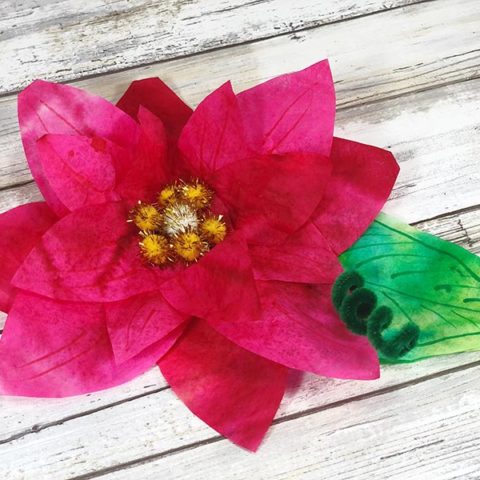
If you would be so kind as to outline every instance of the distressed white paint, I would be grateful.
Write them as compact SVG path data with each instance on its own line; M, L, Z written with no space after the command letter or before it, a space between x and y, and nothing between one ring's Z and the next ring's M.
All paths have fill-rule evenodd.
M401 166L401 171L390 201L386 205L386 211L396 215L411 223L441 214L458 210L480 203L480 170L478 166L478 126L480 122L480 80L472 80L421 92L340 110L337 115L336 130L337 135L370 144L388 148L395 154ZM0 212L16 205L41 198L36 186L30 184L22 187L0 191Z
M479 73L480 32L475 19L480 17L480 2L473 0L441 0L386 12L305 31L214 52L152 65L102 77L83 80L74 84L111 100L117 100L133 79L160 76L190 103L194 106L212 90L228 80L232 80L237 91L241 90L278 74L302 68L328 56L330 60L336 85L339 108L378 101L384 98L476 77ZM16 112L16 95L0 98L0 188L30 180L30 176L19 141ZM448 118L438 117L433 120L437 124L448 124ZM383 41L375 42L372 32ZM380 140L379 146L386 144ZM405 109L401 103L398 108Z
M2 0L0 7L0 50L2 57L2 79L0 93L19 89L37 76L59 81L75 79L82 76L114 71L175 57L182 56L307 28L404 5L415 3L420 0L353 0L297 0L293 3L282 0L192 0L91 0L31 1Z
M29 433L2 446L0 450L0 471L4 478L10 478L20 471L26 480L35 480L39 478L69 478L116 466L119 462L123 463L218 437L217 433L188 411L168 388L160 392L155 393L83 416L63 421L58 417L55 425ZM395 388L413 381L429 381L429 375L444 375L452 368L471 363L480 364L480 352L440 358L412 366L392 366L384 368L382 378L376 382L346 381L328 379L307 375L302 385L286 396L276 418L287 419L312 409L322 408L331 409L336 403L346 401L345 414L351 407L349 400L361 395L378 394L381 399L384 389ZM405 407L402 393L397 399L391 394L392 402L398 402L394 410L400 410ZM283 438L274 436L265 441L264 448L272 441L274 448L278 448ZM56 400L42 400L43 408L55 408ZM4 408L13 413L15 405L11 398ZM356 414L350 420L359 423L364 420L362 414ZM305 431L300 428L297 435L300 447ZM205 478L206 473L197 477L194 471L191 478Z
M346 137L391 148L403 167L398 183L386 210L475 252L480 251L480 183L478 163L480 110L478 75L480 3L472 0L439 0L392 10L396 6L414 1L327 2L268 0L229 0L200 1L88 0L80 3L70 0L2 1L0 23L0 90L16 90L36 75L63 80L135 66L133 70L80 80L76 84L115 100L132 79L159 74L194 105L211 89L231 78L238 90L279 73L300 68L329 55L337 84L339 111L336 132ZM245 479L402 478L478 479L478 410L480 399L478 353L434 359L414 365L386 367L379 382L343 382L306 376L304 384L287 395L279 413L280 420L257 455L247 454L218 437L183 407L154 370L130 383L108 391L70 399L48 400L0 398L0 477L15 480L70 479L81 474L113 480L140 479ZM0 97L0 187L0 211L39 197L33 184L17 187L13 185L30 180L20 148L15 118L15 97ZM143 64L270 36L274 38L147 66ZM358 18L281 36L274 35L352 17ZM176 19L177 25L161 28Z
M376 479L403 480L407 479L446 480L458 479L467 480L478 479L480 442L478 434L480 427L480 380L480 366L447 375L401 389L331 408L274 426L264 447L254 456L223 441L172 454L136 467L125 469L100 477L105 480L128 480L132 479L155 480L162 477L171 480L210 480L239 479L272 480L300 479L305 480L367 480Z

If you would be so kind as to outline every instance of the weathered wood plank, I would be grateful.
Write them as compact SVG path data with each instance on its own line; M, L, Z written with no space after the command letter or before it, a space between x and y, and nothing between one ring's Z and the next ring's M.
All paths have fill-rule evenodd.
M27 480L41 478L70 478L109 468L113 468L153 455L158 456L176 449L187 449L216 438L217 434L187 410L169 389L84 416L80 416L27 435L0 446L0 472L6 478ZM304 424L291 421L296 417L320 410L337 412L337 404L344 404L342 415L357 423L365 421L364 413L354 413L357 407L356 396L378 396L379 400L371 413L378 422L384 417L377 412L384 401L380 395L386 391L410 389L409 385L425 381L427 385L437 376L445 383L450 371L464 367L466 358L475 365L480 364L480 353L439 358L409 366L389 366L384 368L382 379L374 382L343 381L307 376L301 387L286 396L279 411L276 422L290 421L294 426L288 435L300 439L295 448L308 448L311 439L304 429ZM386 401L395 412L403 411L406 406L403 393L389 395ZM280 433L276 436L275 427L264 446L267 452L286 440ZM226 458L219 454L226 447L234 459L240 460L245 453L217 444L217 458ZM187 454L193 457L206 455L201 452ZM475 378L467 369L466 378ZM55 408L55 401L49 400L50 407ZM441 394L437 389L432 386L430 391ZM317 428L320 423L313 417ZM203 475L194 478L207 478Z
M207 1L165 0L161 2L150 0L88 0L81 2L70 0L39 2L32 0L19 2L10 0L2 2L0 21L0 50L2 54L2 73L0 83L0 93L10 92L19 89L38 77L59 81L70 80L90 75L114 71L254 40L299 30L415 3L422 0L365 0L361 1L339 0L298 0L294 2L279 0L213 0Z
M341 110L338 114L336 131L338 135L358 141L389 148L396 156L401 166L401 172L391 198L386 207L386 211L396 215L410 223L479 204L480 170L478 166L478 130L480 123L480 83L479 79L355 107ZM35 185L29 184L21 187L0 191L0 211L4 211L16 205L41 198Z
M457 244L473 253L480 254L480 204L461 213L457 213L421 222L415 225L416 227L429 232L442 238Z
M474 21L480 14L480 3L474 0L440 0L435 2L412 6L405 10L395 10L289 35L201 55L83 81L74 84L112 100L117 99L133 79L151 76L160 76L173 86L189 103L195 105L208 93L228 79L232 79L238 91L275 75L304 67L325 57L330 57L337 88L338 104L340 108L379 101L388 97L472 78L479 75L480 37ZM0 189L31 180L19 140L16 112L16 96L0 97ZM456 117L463 116L462 122L478 122L479 114L466 104L469 114L462 115L463 105L457 102L455 111ZM449 125L448 117L436 117L424 130L438 124ZM408 107L399 102L400 111L391 111L390 115L401 117L401 112ZM383 40L372 44L371 31ZM414 135L414 128L406 128L402 135ZM391 144L391 139L376 142L381 146ZM397 135L396 142L403 140Z
M48 409L49 400L45 404L45 408L40 404L30 399L19 405L16 400L11 400L0 397L0 423L2 427L0 437L0 443L9 437L21 435L29 431L36 425L35 429L46 424L58 422L60 419L80 415L98 408L105 408L115 403L123 401L158 390L166 386L165 382L152 370L135 381L104 392L93 393L73 400L69 399L55 400L55 409ZM453 214L415 224L416 227L437 235L446 240L454 242L475 253L480 252L480 207ZM6 316L0 312L0 327L3 326Z
M0 472L8 466L5 475L13 473L15 468L23 468L26 480L44 471L46 477L58 475L79 475L97 469L107 468L191 443L211 438L215 434L186 411L181 403L174 399L169 390L162 390L166 384L155 369L128 384L106 391L70 399L44 400L0 398ZM346 401L352 396L371 393L386 388L395 388L400 384L464 365L480 359L480 353L440 357L412 365L382 366L382 378L374 382L353 382L324 379L307 374L299 390L293 389L287 396L279 413L280 418L301 414L306 410L327 406L335 402ZM473 250L480 250L480 209L438 219L434 225L430 220L416 227L433 230L444 238L455 239ZM12 459L20 455L22 451L29 451L30 464ZM118 442L118 436L128 428L130 442ZM45 465L38 461L45 456ZM458 224L463 225L463 230L458 231Z
M166 476L172 480L223 479L240 479L249 478L275 480L297 479L310 480L334 478L340 480L369 480L373 478L399 480L407 478L445 480L478 480L480 440L478 434L480 419L478 412L480 405L480 366L477 366L401 389L362 399L275 425L272 429L269 441L254 455L234 447L224 440L164 456L154 461L148 461L136 467L123 469L100 477L106 480L127 480L134 478L153 480Z
M412 473L427 478L433 467L435 479L474 478L477 443L468 444L472 431L478 430L473 410L458 404L467 391L478 399L478 369L469 369L457 386L442 371L479 360L478 353L426 361L416 365L385 368L383 379L376 383L338 382L307 376L305 385L287 397L280 411L281 421L260 453L262 461L222 442L166 457L165 452L176 447L184 450L191 443L215 440L214 433L190 414L177 402L155 371L117 389L67 400L0 399L1 438L19 437L0 446L0 477L16 479L69 478L152 455L163 457L154 462L104 478L157 478L166 474L168 478L246 478L322 478L334 475L338 478L368 478L378 473L369 465L378 463L381 477L404 478ZM468 207L478 203L479 174L476 159L480 107L478 82L467 82L388 100L384 98L478 77L478 30L473 27L480 10L475 2L454 0L416 6L202 55L79 82L83 86L115 99L132 78L162 73L193 104L222 81L232 77L239 89L281 72L300 68L328 54L332 60L341 108L337 133L360 141L391 147L402 164L402 175L387 210L412 222L459 209L463 210L417 225L480 252L480 210ZM15 160L20 145L14 124L2 121L14 117L13 97L0 98L0 151L8 151L8 144L16 144L17 153L4 163L11 173L4 186L29 180L23 158ZM39 197L32 184L0 192L0 211ZM218 458L227 456L236 467L233 473L219 467ZM402 385L438 373L440 379L426 380L423 387ZM87 19L93 2L74 6ZM130 6L147 2L119 0L116 5ZM383 40L371 49L371 32ZM110 8L104 1L98 0L95 9ZM349 398L361 394L370 397L358 402ZM392 390L380 399L378 388ZM38 8L52 7L52 1L46 0ZM450 404L457 410L458 418L447 409ZM461 461L450 468L449 460Z
M400 174L385 210L411 223L472 206L480 203L480 170L478 166L478 130L480 126L480 79L465 82L374 103L339 111L335 129L338 135L358 141L387 148L393 152L401 167Z

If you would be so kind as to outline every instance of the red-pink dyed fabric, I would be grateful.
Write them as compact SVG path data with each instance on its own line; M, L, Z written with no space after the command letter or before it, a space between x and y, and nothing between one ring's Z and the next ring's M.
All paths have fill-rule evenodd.
M284 75L236 95L228 82L210 94L194 112L157 78L133 82L116 107L105 100L72 87L35 81L19 97L19 117L22 137L32 173L48 203L25 206L0 216L2 267L0 278L0 306L10 311L0 345L0 393L35 396L64 396L118 385L157 363L175 391L193 412L219 432L248 449L256 450L273 418L284 391L286 373L292 368L340 378L372 379L378 377L378 357L366 340L347 331L330 304L331 285L341 270L337 255L358 238L385 203L399 169L391 155L379 149L333 138L335 103L332 78L326 61L301 71ZM139 200L150 202L164 185L180 176L185 180L200 177L215 193L213 211L224 216L228 226L227 238L193 265L179 264L163 268L148 266L140 256L136 229L126 222L131 208Z
M320 231L312 223L308 224L286 237L284 242L274 245L250 245L249 250L254 272L255 280L276 280L290 282L313 284L332 284L341 272L342 268L337 256L333 253Z
M19 206L0 215L0 248L1 256L0 279L0 311L8 312L16 293L16 289L11 283L12 278L26 257L39 241L42 236L57 220L56 216L44 201Z
M399 166L390 152L379 148L339 138L334 138L330 157L333 165L332 174L322 201L312 219L314 223L328 241L335 253L340 254L353 244L365 231L380 211L389 195L393 187L399 171Z
M50 298L65 301L97 302L122 300L141 293L157 290L160 282L175 275L174 269L154 269L140 260L135 227L126 222L129 211L121 201L100 205L91 205L71 213L60 220L48 230L30 253L15 275L12 282L16 287Z
M262 156L247 160L240 160L225 166L211 175L210 182L219 196L227 204L229 214L239 229L255 244L272 244L272 231L290 234L296 231L309 220L321 199L329 178L331 167L329 158L309 154L290 154L279 156ZM269 228L269 235L265 234L265 227Z
M335 113L335 91L328 61L325 60L298 72L280 76L238 94L238 102L250 144L257 152L279 154L293 152L315 153L329 156L332 141Z
M37 184L50 207L59 215L67 213L68 209L57 196L50 186L48 178L39 161L38 154L37 140L46 134L65 134L102 137L124 147L134 144L138 140L139 129L136 123L126 114L103 98L88 93L74 87L37 80L20 93L18 100L18 114L21 134L25 152L32 173Z
M237 444L252 451L256 450L272 421L285 390L288 369L280 365L262 358L241 348L227 340L202 321L198 320L193 322L173 348L159 361L159 367L174 391L190 410L214 429Z
M58 397L100 390L114 386L136 377L151 367L175 342L181 331L175 331L154 343L127 361L120 363L115 361L105 319L105 313L101 304L60 302L24 292L19 292L10 311L7 324L1 339L0 372L0 392L4 394L43 397Z
M257 354L291 368L315 373L319 375L338 378L374 379L379 377L379 367L376 353L372 348L366 338L352 334L338 319L330 300L331 284L306 285L295 283L257 281L256 285L261 305L261 314L256 317L247 318L243 316L232 317L219 315L214 312L208 316L207 320L215 329L240 346Z
M173 142L177 139L192 113L192 109L187 105L163 82L157 78L148 78L132 82L125 93L117 103L117 107L136 119L138 113L141 108L147 109L164 123L168 133L172 138Z
M141 294L121 301L105 304L106 322L116 362L120 364L136 356L143 350L185 324L189 317L173 309L158 292Z
M116 179L111 150L105 141L97 137L88 137L68 135L47 134L37 141L37 147L39 160L45 174L49 180L49 185L62 203L71 211L79 209L85 205L98 204L120 200L119 195L114 191Z
M253 154L247 144L240 115L237 98L233 92L231 84L227 82L204 99L197 108L182 131L179 141L179 147L184 156L190 171L195 175L210 181L213 172L235 161L248 158Z

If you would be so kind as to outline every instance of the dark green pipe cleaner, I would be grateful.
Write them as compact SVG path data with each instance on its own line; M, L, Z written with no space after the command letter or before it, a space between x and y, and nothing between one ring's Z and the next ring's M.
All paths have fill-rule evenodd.
M337 278L333 286L332 295L332 300L335 307L338 312L341 306L344 299L347 295L352 293L355 289L360 288L364 286L364 279L357 272L353 271L345 271L339 276Z
M376 295L372 291L362 287L363 288L357 288L349 295L345 296L339 310L340 316L349 329L354 333L361 335L367 335L367 321L370 315L375 309L377 301Z
M412 322L409 322L396 332L390 335L388 339L384 338L383 333L391 326L393 319L393 313L391 309L385 306L379 306L372 314L369 318L367 324L367 334L370 341L375 348L384 356L388 358L398 358L403 356L408 353L411 349L415 347L419 337L420 331L417 325Z
M416 324L409 322L393 333L386 331L391 328L394 316L393 311L385 306L377 306L377 296L373 291L364 287L364 278L356 271L346 271L337 278L332 290L332 301L343 322L354 334L367 335L371 343L382 356L389 358L398 358L408 353L417 343L420 331Z

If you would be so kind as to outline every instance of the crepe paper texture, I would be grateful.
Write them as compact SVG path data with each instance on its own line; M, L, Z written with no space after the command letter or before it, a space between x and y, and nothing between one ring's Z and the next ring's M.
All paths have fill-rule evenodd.
M244 448L256 451L271 423L285 391L290 369L344 379L374 379L379 377L379 360L375 347L381 346L384 321L378 323L373 347L358 321L356 333L349 330L336 309L351 292L344 289L340 303L331 300L334 283L343 270L339 256L357 241L380 212L393 187L399 168L391 153L378 148L334 137L335 93L327 60L300 71L284 75L236 94L229 82L217 88L193 110L159 79L153 78L133 82L116 105L74 87L36 80L19 95L18 112L23 144L31 172L46 201L18 207L0 216L0 307L9 314L0 343L0 394L57 397L94 391L120 384L157 365L176 394L190 410L218 432ZM357 250L357 244L340 258L354 263L366 280L383 284L385 275L369 278L365 270L369 249ZM430 342L438 330L422 324L421 342ZM398 262L387 267L398 272L405 259L397 257ZM458 283L467 285L460 267ZM465 308L456 308L461 316L467 316ZM375 288L370 296L384 295Z
M404 224L386 215L381 213L366 232L353 246L339 257L347 273L342 276L349 284L344 291L337 286L340 298L334 298L334 302L347 323L353 322L353 328L357 333L366 335L379 351L382 362L409 362L434 356L480 349L480 258L458 246ZM349 302L356 305L354 319L349 316ZM357 287L348 296L347 291L353 284ZM339 278L337 285L342 284Z

